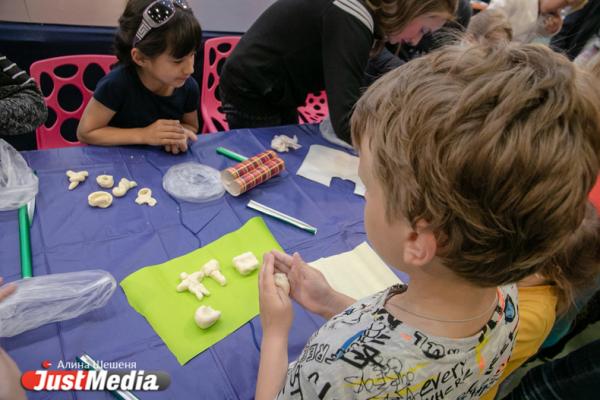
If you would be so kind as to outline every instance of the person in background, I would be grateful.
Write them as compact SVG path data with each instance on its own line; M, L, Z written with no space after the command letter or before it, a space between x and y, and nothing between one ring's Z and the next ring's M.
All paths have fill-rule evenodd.
M513 39L512 27L505 12L499 9L491 9L480 12L471 18L471 21L465 33L464 40L471 42L477 42L488 43L494 45L500 45L509 43Z
M220 93L229 128L248 128L298 123L297 107L304 104L307 94L326 89L332 126L337 137L350 144L349 122L353 107L360 94L365 68L370 55L381 50L385 43L418 43L426 33L437 30L454 14L458 0L325 0L321 1L303 0L277 0L263 13L244 35L225 63L220 78Z
M565 18L563 26L560 32L552 38L550 44L552 48L567 55L573 61L583 50L586 45L600 36L600 0L589 1L582 9L581 9L570 14ZM585 64L584 60L581 60L581 65Z
M0 347L0 382L2 383L0 386L0 400L26 400L25 392L22 387L20 381L21 374L18 367L6 352ZM12 284L2 285L3 281L2 277L0 277L0 302L1 302L15 291L15 286Z
M0 135L5 136L13 136L31 132L44 122L47 116L47 109L43 98L35 82L26 72L22 70L5 56L0 53Z
M195 54L201 43L201 28L186 0L129 0L123 13L119 19L119 26L115 39L116 54L119 61L118 65L100 81L80 120L77 132L78 140L84 143L108 146L115 145L142 144L163 146L167 152L175 154L187 151L188 140L197 141L196 133L199 128L197 109L199 104L199 86L192 76Z
M290 398L355 399L399 397L417 399L445 398L478 399L501 377L515 343L518 320L516 282L541 271L563 250L586 216L586 199L600 169L600 93L593 88L593 79L546 46L509 44L505 46L461 45L444 48L403 65L375 82L359 100L352 117L352 139L360 154L359 175L366 186L365 227L370 244L387 265L405 271L410 277L408 285L398 285L357 301L333 290L318 271L305 264L297 253L292 256L275 251L265 254L259 280L260 315L263 333L256 394L256 399ZM274 271L288 274L291 298L310 311L329 319L309 340L298 359L287 367L287 342L294 314L289 296L274 284Z
M591 288L597 290L597 282L600 272L600 222L595 207L588 202L585 216L581 225L572 236L568 238L566 248L560 252L537 273L518 281L519 311L520 319L515 346L511 358L498 383L481 398L486 400L495 398L499 384L507 378L514 371L537 353L554 328L556 317L562 317L567 315L571 308L575 307L574 303Z
M600 380L600 340L597 339L559 359L554 360L531 369L524 377L519 384L504 400L586 400L595 398L598 394L598 384Z
M536 37L540 36L549 37L559 32L562 26L562 19L561 12L566 9L577 10L584 6L588 0L491 0L488 9L502 9L507 15L512 26L514 40L520 42L527 43L533 41Z

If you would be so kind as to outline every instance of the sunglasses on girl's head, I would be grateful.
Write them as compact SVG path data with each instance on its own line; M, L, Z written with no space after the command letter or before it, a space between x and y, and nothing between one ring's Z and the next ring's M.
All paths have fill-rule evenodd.
M146 7L142 14L142 21L136 33L133 43L134 47L149 33L151 29L160 27L168 22L172 18L175 13L175 6L177 6L184 10L188 10L189 6L185 0L156 0Z

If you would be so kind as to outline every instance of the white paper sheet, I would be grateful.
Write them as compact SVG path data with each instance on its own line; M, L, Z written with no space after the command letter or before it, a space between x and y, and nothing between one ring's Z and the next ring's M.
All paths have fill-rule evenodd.
M359 158L342 151L319 145L311 145L308 153L302 164L298 170L297 175L302 176L310 180L320 183L329 187L333 177L337 177L355 182L355 188L354 193L358 195L364 196L365 192L364 185L358 176L358 172Z
M365 241L353 250L333 256L319 259L308 263L323 273L331 286L336 290L353 298L358 299L365 297L385 289L397 283L403 283Z

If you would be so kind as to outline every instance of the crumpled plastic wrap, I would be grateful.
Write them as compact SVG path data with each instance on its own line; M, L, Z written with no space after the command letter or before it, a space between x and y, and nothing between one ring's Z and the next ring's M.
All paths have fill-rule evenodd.
M49 323L67 320L81 315L105 305L115 291L117 285L113 276L105 270L88 270L84 271L48 275L19 280L14 282L17 287L16 291L0 302L0 337L11 337Z
M14 210L26 204L35 197L38 191L38 179L19 152L4 140L0 139L0 211Z

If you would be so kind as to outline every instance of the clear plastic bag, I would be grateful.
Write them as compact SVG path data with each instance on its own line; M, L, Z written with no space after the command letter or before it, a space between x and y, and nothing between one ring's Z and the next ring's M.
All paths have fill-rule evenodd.
M172 166L166 173L163 178L163 189L172 196L180 200L198 203L219 199L224 194L225 190L221 181L220 172L212 167L194 162L187 162Z
M0 138L0 211L4 211L17 209L34 198L38 191L38 178L29 167L23 157L11 146L5 141Z
M17 287L16 291L0 302L0 337L11 337L46 324L65 320L73 318L105 305L115 291L116 281L110 273L102 270L89 270L76 272L47 275L25 279L14 282Z

